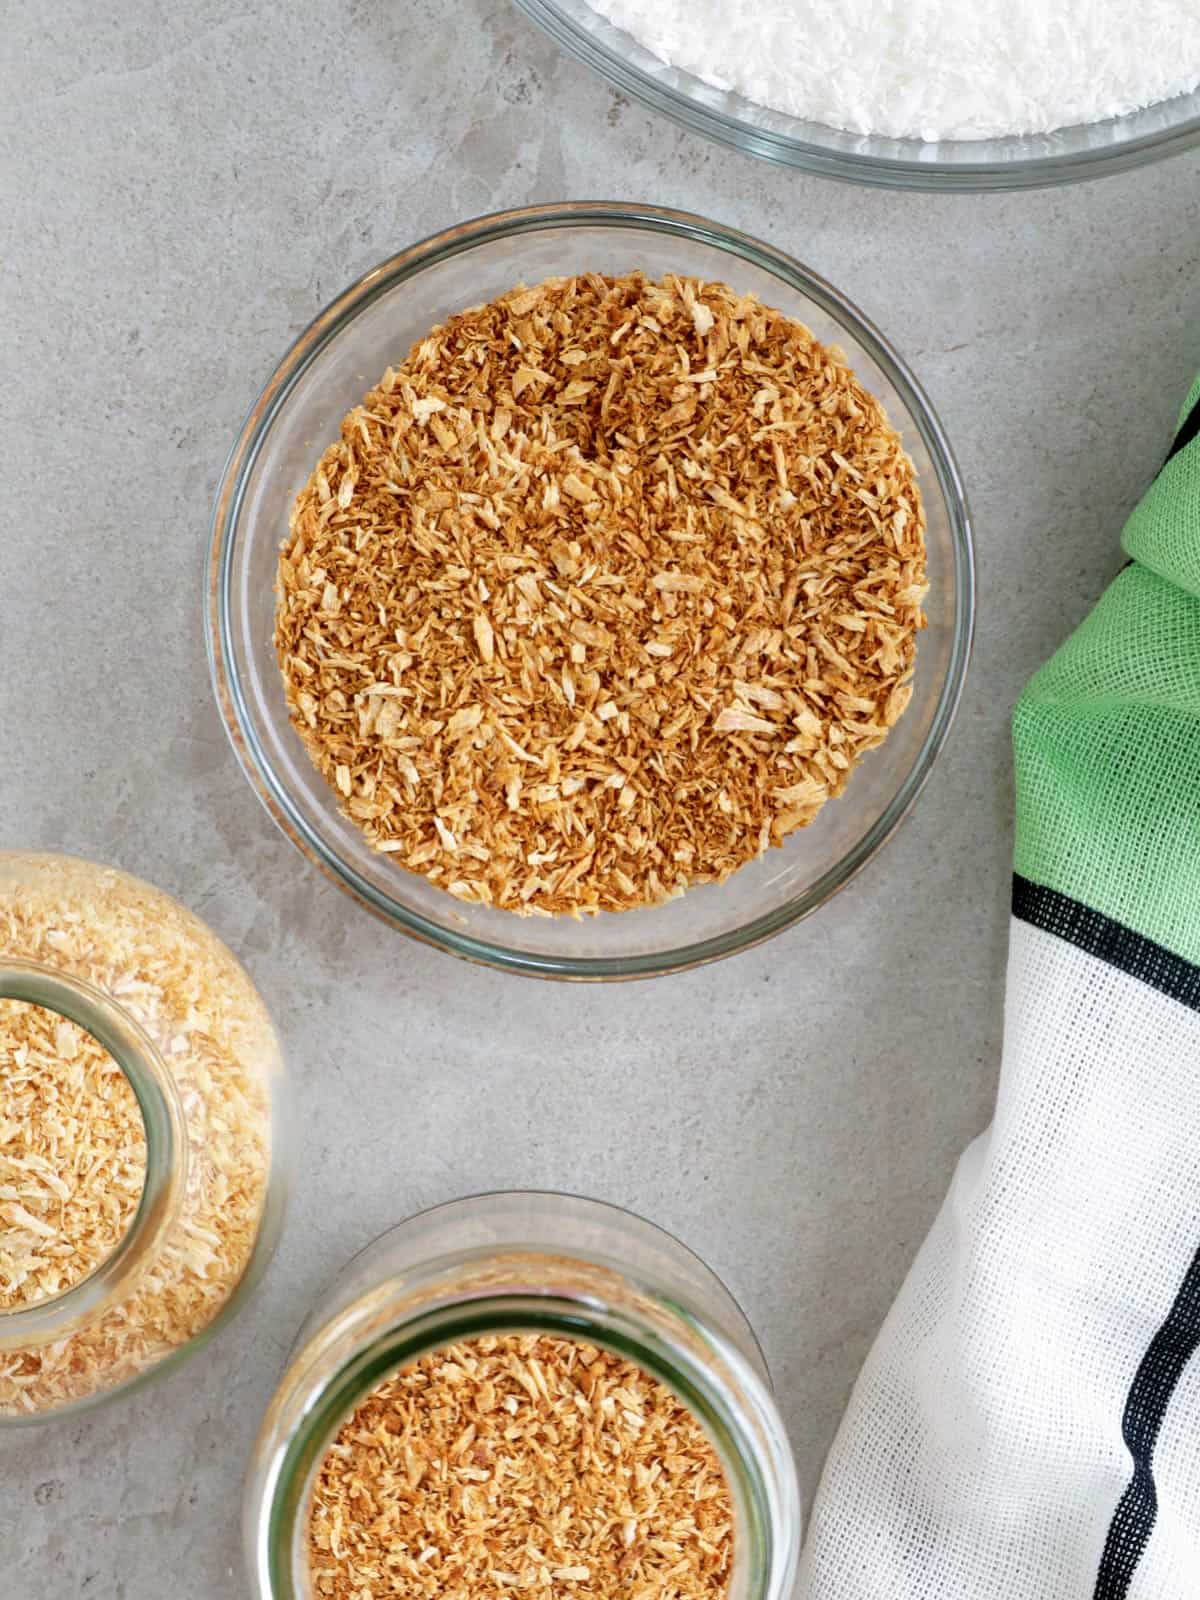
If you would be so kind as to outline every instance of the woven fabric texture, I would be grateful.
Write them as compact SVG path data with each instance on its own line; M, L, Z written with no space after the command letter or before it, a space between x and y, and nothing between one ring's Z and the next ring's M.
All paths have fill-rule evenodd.
M1029 684L1014 714L1017 807L1016 870L1000 1083L993 1125L962 1156L950 1193L864 1367L825 1469L804 1548L800 1596L814 1600L1200 1600L1200 843L1200 441L1200 381L1182 410L1177 445L1126 527L1123 545L1132 559L1083 625Z
M1200 1572L1200 1384L1168 1395L1152 1465L1158 1512L1148 1528L1144 1506L1134 1503L1105 1562L1110 1533L1135 1471L1124 1431L1130 1395L1147 1352L1167 1319L1200 1240L1200 1110L1194 1089L1200 1061L1200 1014L1041 927L1014 920L1010 948L1002 1084L993 1126L963 1154L949 1195L861 1372L825 1470L805 1542L800 1593L804 1600L1117 1600L1143 1593L1158 1600L1198 1600ZM1152 1412L1164 1389L1144 1383L1140 1411ZM1145 1588L1119 1587L1136 1575Z
M1194 962L1200 962L1200 807L1196 803L1200 772L1200 597L1135 562L1115 579L1085 623L1032 680L1017 706L1013 726L1017 795L1015 867L1021 875L1074 897ZM1197 478L1194 527L1200 528L1200 482Z

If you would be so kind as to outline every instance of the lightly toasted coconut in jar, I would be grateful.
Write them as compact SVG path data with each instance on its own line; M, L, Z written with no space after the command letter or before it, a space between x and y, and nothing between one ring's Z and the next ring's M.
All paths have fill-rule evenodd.
M0 1312L16 1310L66 1292L109 1258L132 1223L143 1191L146 1161L144 1124L133 1088L112 1056L91 1034L69 1019L30 1003L0 999Z
M146 1033L174 1082L186 1131L186 1182L158 1254L145 1262L130 1291L61 1338L24 1348L0 1348L0 1416L29 1418L93 1398L134 1380L206 1332L239 1288L255 1252L266 1203L272 1155L271 1088L281 1066L277 1039L261 1000L243 969L203 923L167 896L122 873L68 857L0 853L0 958L36 963L66 979L82 980L115 1001ZM93 1161L123 1164L119 1192L98 1240L71 1237L82 1261L59 1283L51 1277L9 1286L0 1303L0 1336L5 1314L42 1301L39 1282L58 1294L112 1251L114 1219L128 1225L138 1149L124 1092L106 1093L92 1108L103 1111L102 1123L90 1125L86 1096L69 1108L61 1097L63 1075L29 1079L30 1012L14 1002L0 1002L4 1010L0 1046L20 1035L25 1044L0 1061L0 1072L19 1089L27 1117L39 1092L44 1096L33 1114L43 1152L54 1150L46 1183L68 1187L63 1216L93 1193L72 1174L94 1183ZM94 1092L107 1074L92 1048L69 1026L58 1041L64 1050L81 1045ZM0 1145L0 1174L22 1159L23 1135L6 1125ZM124 1129L106 1128L117 1102Z

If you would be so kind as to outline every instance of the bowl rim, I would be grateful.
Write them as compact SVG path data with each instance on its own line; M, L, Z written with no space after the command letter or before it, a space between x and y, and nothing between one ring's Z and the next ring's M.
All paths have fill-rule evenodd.
M334 298L297 337L251 406L226 461L213 508L204 594L205 638L212 684L226 731L245 776L277 826L311 862L373 914L416 939L473 962L530 976L591 981L645 977L686 970L754 946L810 914L848 883L881 848L914 804L949 733L962 692L973 636L975 601L974 553L967 500L957 466L938 417L913 375L877 328L839 291L788 254L750 236L691 213L624 202L564 202L488 214L439 231L383 260ZM683 236L753 263L806 296L855 337L887 377L912 418L929 455L948 514L954 557L955 608L949 660L930 726L912 764L889 803L851 849L801 894L735 929L673 948L624 956L565 956L520 950L450 928L393 899L357 871L308 822L256 738L232 643L232 558L246 484L262 446L294 386L316 358L356 316L386 292L428 267L496 239L570 226L627 227Z
M1131 137L1111 146L1041 155L1015 155L1009 161L959 159L943 163L929 157L930 143L879 135L860 136L889 152L839 150L819 135L852 140L858 135L779 112L774 114L812 132L813 138L781 132L751 121L747 113L769 111L738 92L718 90L685 68L663 66L689 87L726 95L727 111L707 106L699 96L660 80L582 25L555 0L513 0L518 9L568 53L619 90L689 130L757 157L826 177L877 187L953 192L1010 191L1062 185L1121 172L1183 151L1200 142L1200 90L1174 98L1193 100L1196 112L1175 125ZM975 141L941 141L941 145L1009 144L1017 151L1049 133ZM596 19L615 35L632 37L597 11ZM1127 113L1131 119L1156 108ZM638 44L649 59L654 53ZM1105 119L1118 125L1124 118Z

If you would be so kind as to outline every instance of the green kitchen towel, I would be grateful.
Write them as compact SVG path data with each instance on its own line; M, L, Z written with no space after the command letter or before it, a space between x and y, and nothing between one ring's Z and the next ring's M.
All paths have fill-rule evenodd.
M1018 805L1014 870L1030 880L1059 890L1195 963L1200 962L1200 809L1195 802L1200 763L1200 454L1193 444L1173 453L1126 527L1123 544L1132 562L1110 587L1086 622L1034 678L1017 705L1014 726ZM1181 423L1181 436L1200 403L1200 383Z
M804 1600L1193 1600L1200 1592L1200 894L1200 382L1185 405L1173 450L1124 531L1128 564L1085 622L1028 685L1014 713L1017 820L1003 1055L994 1122L962 1157L948 1197L861 1374L825 1470L802 1560Z

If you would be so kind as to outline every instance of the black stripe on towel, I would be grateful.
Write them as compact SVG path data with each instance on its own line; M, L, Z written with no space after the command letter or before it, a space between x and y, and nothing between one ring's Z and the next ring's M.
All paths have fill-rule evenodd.
M1194 1010L1200 1011L1200 968L1114 920L1054 890L1014 874L1012 906L1013 916L1064 940Z
M1157 1490L1153 1474L1153 1454L1166 1411L1185 1367L1200 1345L1200 1254L1197 1250L1165 1320L1154 1335L1138 1367L1127 1396L1122 1419L1122 1433L1133 1464L1132 1474L1110 1521L1092 1600L1127 1600L1129 1589L1154 1527L1158 1509ZM1012 915L1065 941L1194 1010L1200 1011L1200 969L1145 937L1066 895L1014 874Z
M1180 428L1167 455L1164 466L1200 434L1200 399L1198 399Z
M1152 1532L1159 1507L1152 1468L1153 1454L1165 1412L1185 1367L1200 1343L1200 1255L1197 1251L1167 1317L1154 1336L1140 1364L1128 1394L1122 1421L1123 1436L1134 1464L1131 1480L1121 1497L1108 1530L1092 1600L1125 1600L1133 1577Z

